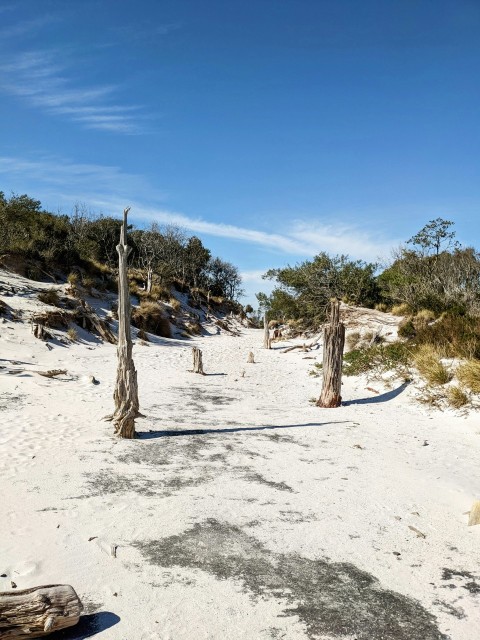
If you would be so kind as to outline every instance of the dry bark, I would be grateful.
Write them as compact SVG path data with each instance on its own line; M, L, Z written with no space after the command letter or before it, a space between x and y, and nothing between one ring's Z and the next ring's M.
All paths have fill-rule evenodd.
M271 349L271 341L269 328L267 319L267 315L265 312L264 317L264 338L263 345L265 349Z
M127 275L127 260L131 249L127 243L127 215L130 208L125 208L123 218L123 223L120 235L120 242L116 247L119 257L119 288L118 311L119 321L117 355L118 360L116 386L114 392L114 398L115 408L112 420L114 424L115 434L122 438L131 439L135 437L135 418L139 415L139 408L137 376L132 354L132 343L130 322L131 314L131 307L129 285Z
M0 592L0 638L7 640L19 640L25 638L33 638L42 637L51 633L77 624L83 609L82 604L73 588L68 585L47 585L11 592Z
M332 301L330 324L326 325L324 331L323 374L323 381L321 394L319 399L316 404L320 407L329 408L339 407L341 403L341 382L342 374L343 352L345 340L345 326L340 321L340 305L339 301Z
M476 500L473 505L471 511L470 510L469 517L468 526L472 526L480 524L480 501Z
M192 347L193 363L193 367L192 372L200 374L205 375L203 368L202 355L202 351L197 347Z

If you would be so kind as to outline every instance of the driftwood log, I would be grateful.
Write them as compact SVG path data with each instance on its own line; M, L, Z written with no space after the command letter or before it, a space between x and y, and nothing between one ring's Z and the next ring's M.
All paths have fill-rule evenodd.
M323 381L321 394L319 399L316 404L320 407L329 408L339 407L341 403L341 384L342 372L343 352L345 340L345 326L340 321L340 305L339 301L332 301L330 323L325 326L324 333L323 370Z
M77 624L83 609L83 606L74 589L68 585L47 585L11 592L0 592L0 639L5 640L19 640L25 638L33 638L42 637L51 633Z
M118 310L119 321L117 355L118 359L116 385L114 392L114 398L115 408L112 420L115 428L115 434L122 438L131 439L135 437L135 418L140 415L139 410L137 375L133 360L131 330L130 322L131 316L131 307L129 286L127 274L127 262L131 249L127 242L127 218L129 207L123 211L123 223L120 234L120 241L116 248L119 256L119 287Z
M198 374L205 375L203 368L202 355L202 351L197 347L192 347L193 363L193 367L192 372Z

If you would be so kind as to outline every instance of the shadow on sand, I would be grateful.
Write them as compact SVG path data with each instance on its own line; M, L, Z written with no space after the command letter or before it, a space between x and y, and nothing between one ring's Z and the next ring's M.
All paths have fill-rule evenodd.
M120 621L120 617L111 612L105 611L97 613L82 615L77 625L57 632L50 635L51 640L84 640L93 636L114 626Z
M393 399L399 395L409 386L410 382L406 382L402 384L402 385L395 389L377 396L366 398L364 398L342 402L342 406L347 406L361 404L371 404L387 402Z
M350 421L335 421L337 422L311 423L284 425L277 425L246 427L239 427L212 429L199 429L163 430L144 432L138 432L138 439L147 440L157 438L185 436L232 433L256 431L264 431L282 429L287 429L309 427L319 427L328 425L352 423Z

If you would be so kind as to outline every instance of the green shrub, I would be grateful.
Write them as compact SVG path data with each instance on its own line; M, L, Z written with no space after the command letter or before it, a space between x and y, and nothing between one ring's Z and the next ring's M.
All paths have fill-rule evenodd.
M398 326L398 336L403 338L407 338L407 339L415 337L417 332L413 322L413 319L410 317L404 319Z
M380 373L392 370L405 369L411 361L411 352L405 343L399 342L392 342L394 343L375 345L360 349L356 349L344 354L344 358L343 371L345 375L350 376L358 375L372 371Z

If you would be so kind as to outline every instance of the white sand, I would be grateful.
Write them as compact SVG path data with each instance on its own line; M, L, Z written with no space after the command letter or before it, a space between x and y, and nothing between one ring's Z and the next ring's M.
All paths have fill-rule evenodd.
M114 439L111 424L100 419L111 410L115 372L115 347L92 340L69 346L58 344L50 351L32 335L29 325L10 321L0 327L0 382L0 463L2 482L0 548L0 590L10 590L11 579L21 588L50 583L69 583L77 590L101 638L139 640L310 638L356 637L353 633L315 632L297 608L303 587L292 585L293 595L288 599L288 573L279 580L279 592L255 587L239 564L225 569L225 578L207 562L201 566L187 558L178 562L161 552L154 563L141 545L204 527L206 538L197 538L199 553L214 557L219 540L212 534L212 548L208 550L209 526L225 528L224 542L236 558L246 554L242 544L258 544L275 574L287 557L301 569L305 560L349 563L377 578L378 586L413 598L434 616L439 630L454 640L478 640L480 624L480 595L472 585L480 585L480 527L467 527L467 512L480 494L479 464L480 430L478 415L463 417L450 412L428 412L412 400L410 388L398 394L383 395L384 389L359 378L344 378L344 407L327 410L317 408L308 401L319 394L320 379L307 375L314 362L299 351L283 354L278 344L271 352L261 349L263 331L243 330L241 337L211 335L190 341L162 340L134 348L141 406L147 417L137 422L138 431L149 436L131 442ZM192 344L203 349L206 377L190 374ZM1 297L11 307L32 308L32 295ZM69 375L54 379L39 377L34 370L67 369ZM29 282L2 272L1 283L25 284ZM210 431L186 436L162 432L196 429ZM255 353L256 364L246 364L249 350ZM4 372L16 368L27 370L13 376ZM116 559L109 553L112 544L118 545ZM357 638L365 638L358 618ZM367 385L379 389L380 396L365 389ZM346 600L337 605L347 609L353 605ZM91 374L100 382L97 386L88 381ZM91 637L74 633L62 637ZM410 525L427 536L420 538Z

